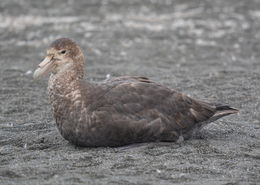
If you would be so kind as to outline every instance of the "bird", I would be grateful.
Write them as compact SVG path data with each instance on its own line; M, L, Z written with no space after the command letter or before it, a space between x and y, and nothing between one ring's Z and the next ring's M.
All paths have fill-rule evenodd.
M199 130L204 126L211 122L228 115L238 113L238 110L227 105L210 103L194 99L173 89L153 81L146 77L140 76L130 76L112 77L100 82L91 82L84 79L84 69L85 57L81 48L76 42L68 38L59 38L51 43L47 50L47 54L45 58L38 66L33 75L34 79L38 79L49 74L48 88L49 100L57 127L60 133L64 139L75 145L83 147L117 147L137 143L160 142L177 142L181 139L189 139Z

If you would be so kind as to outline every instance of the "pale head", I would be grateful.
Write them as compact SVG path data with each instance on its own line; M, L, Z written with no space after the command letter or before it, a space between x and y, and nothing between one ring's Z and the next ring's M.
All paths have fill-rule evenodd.
M34 78L39 78L50 73L56 75L69 72L75 72L76 75L80 78L82 78L84 73L84 56L79 46L73 41L67 38L60 38L51 43L51 44L47 50L47 55L43 61L39 64L39 67L35 70L34 74Z

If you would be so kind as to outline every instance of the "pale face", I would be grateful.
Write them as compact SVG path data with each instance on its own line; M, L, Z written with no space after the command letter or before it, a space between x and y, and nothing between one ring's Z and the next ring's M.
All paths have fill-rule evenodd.
M54 73L54 74L68 69L73 65L73 61L69 54L71 50L67 49L62 49L58 50L54 48L51 48L47 50L47 55L44 60L40 63L38 68L35 71L33 77L35 78L39 78L51 72Z
M50 47L47 51L47 55L45 59L40 63L38 68L35 71L33 77L35 78L39 78L50 73L55 74L60 74L65 71L67 71L74 70L75 74L79 77L83 77L84 71L84 56L80 48L76 43L71 40L67 38L60 38L51 43Z

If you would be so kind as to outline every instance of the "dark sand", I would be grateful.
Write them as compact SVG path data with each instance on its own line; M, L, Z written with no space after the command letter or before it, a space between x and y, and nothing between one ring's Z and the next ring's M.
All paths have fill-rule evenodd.
M260 151L259 147L260 129L260 0L254 0L146 0L141 2L137 0L90 1L32 0L1 0L0 5L0 185L69 184L198 184L206 185L211 184L256 184L260 182ZM69 37L77 41L83 48L87 57L86 68L89 80L96 81L103 80L108 73L112 76L127 75L142 75L195 97L203 100L227 103L239 109L241 114L230 116L215 122L204 128L199 136L179 144L173 143L150 143L118 148L81 148L73 146L63 139L58 132L51 114L46 91L47 80L33 81L32 72L43 58L48 44L55 39L63 36Z

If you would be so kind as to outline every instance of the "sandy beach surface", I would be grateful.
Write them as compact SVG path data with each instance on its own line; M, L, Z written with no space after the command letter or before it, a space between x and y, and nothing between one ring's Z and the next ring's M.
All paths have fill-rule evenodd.
M1 0L0 5L0 185L7 185L72 185L82 184L153 185L182 184L215 185L256 184L260 183L260 11L260 0L165 0L105 0L101 1L89 0L45 0ZM70 37L81 45L86 56L87 79L91 81L105 80L106 76L141 75L194 97L205 101L227 103L240 110L239 114L226 117L206 126L196 138L179 143L147 143L116 148L81 148L71 145L60 136L51 113L47 92L47 78L37 81L32 80L32 73L45 55L45 50L52 41L61 37Z

